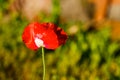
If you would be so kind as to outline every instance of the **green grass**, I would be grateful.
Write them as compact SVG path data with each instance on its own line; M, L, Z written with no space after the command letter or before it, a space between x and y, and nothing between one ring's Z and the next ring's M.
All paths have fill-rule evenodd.
M59 11L55 11L58 9L55 9L51 15L49 17L44 14L40 14L39 16L43 15L41 22L50 21L55 23L61 26L68 34L68 39L66 43L57 49L53 51L54 50L45 50L46 70L46 80L119 80L120 78L120 45L118 41L112 41L110 38L110 29L106 29L98 30L100 31L94 30L90 31L84 30L85 23L77 22L68 22L62 23L59 19L59 15L60 15ZM29 22L28 20L20 16L20 14L16 13L9 13L9 15L5 14L8 6L9 4L3 0L2 1L2 5L0 1L1 8L0 6L0 59L0 80L41 80L42 78L42 65L41 52L37 51L37 52L32 51L27 48L26 47L22 41L21 37L23 30L25 27ZM77 32L73 33L68 29L72 28L70 27L77 28ZM53 2L57 4L59 3ZM59 9L59 4L58 7ZM6 18L7 15L7 20Z

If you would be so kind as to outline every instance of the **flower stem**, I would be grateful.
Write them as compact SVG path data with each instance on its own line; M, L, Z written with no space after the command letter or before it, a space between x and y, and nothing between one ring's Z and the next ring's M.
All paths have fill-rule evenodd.
M42 57L43 69L43 80L45 80L45 64L44 51L44 47L42 47Z

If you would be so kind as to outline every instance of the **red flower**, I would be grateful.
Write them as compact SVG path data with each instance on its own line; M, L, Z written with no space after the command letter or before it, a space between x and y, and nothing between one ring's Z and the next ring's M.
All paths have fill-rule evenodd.
M51 23L43 23L41 24L37 22L36 22L29 24L24 30L23 35L22 33L22 37L23 41L27 47L33 50L36 50L41 47L44 47L48 49L55 49L66 42L67 36L65 32L59 27L58 28L55 24Z

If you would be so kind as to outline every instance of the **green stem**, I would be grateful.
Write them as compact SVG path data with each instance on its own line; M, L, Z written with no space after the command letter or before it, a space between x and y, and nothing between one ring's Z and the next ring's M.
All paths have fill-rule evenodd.
M45 63L44 52L44 47L42 47L42 55L43 67L43 80L45 80Z

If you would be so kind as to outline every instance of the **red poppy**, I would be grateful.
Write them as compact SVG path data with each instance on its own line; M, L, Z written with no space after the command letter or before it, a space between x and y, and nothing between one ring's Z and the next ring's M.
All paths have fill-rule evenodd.
M58 48L58 47L66 42L67 36L65 32L59 27L58 28L55 24L51 23L41 23L41 24L37 22L36 22L29 24L24 30L24 31L22 35L23 42L24 42L27 47L33 50L36 50L41 47L44 47L48 49L54 49Z

